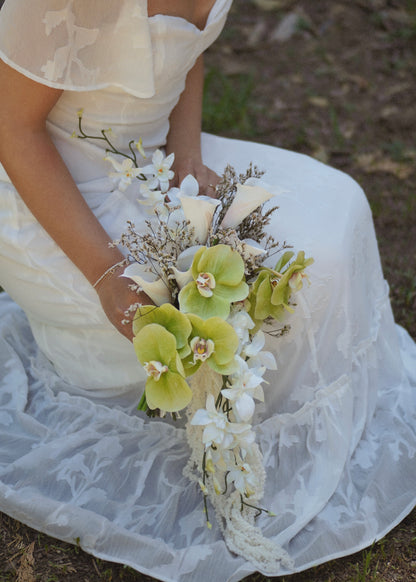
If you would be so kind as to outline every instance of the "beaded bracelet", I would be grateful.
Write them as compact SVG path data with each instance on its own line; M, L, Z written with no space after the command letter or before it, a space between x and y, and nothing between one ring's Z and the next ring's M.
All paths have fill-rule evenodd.
M123 260L113 265L106 270L98 279L92 286L95 288L103 281L106 276L110 274L114 274L115 271L118 267L130 264L128 259L123 259Z

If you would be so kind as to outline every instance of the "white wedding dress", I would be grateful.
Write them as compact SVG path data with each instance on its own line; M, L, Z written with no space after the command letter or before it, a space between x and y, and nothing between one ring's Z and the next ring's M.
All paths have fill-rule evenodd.
M0 296L0 510L48 535L75 543L96 556L130 566L165 582L235 582L256 570L256 566L228 550L218 526L206 528L201 491L181 474L189 456L183 425L148 418L135 410L142 391L144 375L130 343L113 329L102 312L96 292L37 223L2 170L0 186L0 284L7 291ZM366 547L391 529L411 511L416 502L416 346L407 333L393 322L387 285L383 279L370 211L361 189L349 176L305 156L267 146L203 135L204 162L220 174L227 163L244 172L251 161L266 171L265 181L283 192L274 201L279 207L270 229L278 240L287 242L316 260L308 270L311 283L298 296L296 313L288 319L292 329L286 337L268 340L278 362L278 371L269 372L265 406L255 422L267 472L264 503L277 517L260 516L257 521L265 536L285 549L295 563L267 573L281 576ZM93 133L110 126L120 147L141 136L148 153L165 143L169 115L184 86L185 76L199 54L218 36L232 0L217 0L202 31L181 18L157 15L148 19L145 0L107 1L99 30L94 24L96 0L7 0L0 14L0 54L6 62L34 80L66 89L49 117L49 131L87 202L112 237L118 238L129 218L139 227L144 219L136 185L120 193L106 176L110 168L98 143L70 138L77 125L77 110L84 108L84 128Z

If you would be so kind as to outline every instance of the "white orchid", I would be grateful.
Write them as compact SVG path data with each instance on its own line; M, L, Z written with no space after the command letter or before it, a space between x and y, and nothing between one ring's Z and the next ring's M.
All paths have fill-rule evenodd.
M252 429L252 425L247 423L234 423L235 428L234 433L235 445L239 447L239 451L242 457L245 458L249 450L252 450L252 445L255 443L256 437L255 433ZM229 460L228 467L232 466L231 465ZM234 459L237 457L234 453Z
M248 312L244 309L242 304L232 305L232 309L227 321L234 329L240 341L240 351L250 340L249 332L255 325Z
M258 368L263 367L270 370L276 370L277 368L276 360L273 354L268 351L262 351L265 344L265 334L260 329L253 337L250 343L248 343L244 346L240 355L246 359L247 363L250 368Z
M146 180L140 186L140 192L143 197L142 199L138 199L139 203L147 207L147 212L153 214L154 214L154 209L164 204L165 196L160 190L149 188L150 181Z
M164 194L169 190L169 182L174 176L174 172L170 169L174 161L174 155L173 153L166 157L165 158L161 150L157 149L152 156L152 163L140 169L143 174L153 176L149 181L149 188L153 190L159 188Z
M183 195L191 197L195 197L198 196L199 190L199 185L196 179L192 174L188 174L181 183L179 187L174 187L169 190L169 197L171 200L179 203L179 199L178 196Z
M226 388L221 391L222 395L229 400L233 405L233 409L238 419L247 422L253 416L255 407L254 398L264 402L264 394L261 385L263 382L262 374L265 370L261 368L249 368L247 362L237 355L235 358L238 364L238 371L230 376L228 384L229 388Z
M233 429L233 423L230 423L226 415L222 412L216 410L214 396L210 393L207 397L206 405L206 409L198 409L191 420L191 425L205 425L202 440L206 447L213 445L227 449L227 448L231 448L234 442Z
M142 169L135 167L133 162L131 159L127 158L120 162L119 162L111 156L107 155L104 159L110 162L116 171L109 173L109 177L117 184L118 190L125 191L132 182L133 178L134 179L142 173Z
M250 466L246 463L236 466L228 473L227 480L234 483L236 490L247 497L254 495L256 490L257 484L257 480L256 476L252 471Z
M217 447L215 448L211 447L207 449L206 456L206 464L209 468L213 466L215 470L222 472L226 472L234 463L235 456L232 450Z
M235 228L254 210L259 206L274 196L275 194L267 190L261 185L261 181L255 178L250 178L243 184L237 184L237 190L232 203L227 211L221 224L222 228Z

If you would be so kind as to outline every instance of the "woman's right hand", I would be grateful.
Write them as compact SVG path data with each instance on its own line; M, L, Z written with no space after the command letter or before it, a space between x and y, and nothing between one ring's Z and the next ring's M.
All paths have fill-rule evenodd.
M130 306L139 303L143 305L153 305L152 300L143 292L138 294L130 288L134 284L131 279L121 276L124 270L125 266L120 266L115 268L114 272L107 275L95 286L97 292L103 309L109 320L119 332L132 342L133 338L132 322L135 311L127 315L126 314ZM128 324L126 320L129 320Z

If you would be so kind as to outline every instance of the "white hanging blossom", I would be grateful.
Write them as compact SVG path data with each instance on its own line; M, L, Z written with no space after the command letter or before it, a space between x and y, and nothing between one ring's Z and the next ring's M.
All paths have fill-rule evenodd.
M231 402L235 408L235 412L239 420L246 422L252 418L255 408L254 398L263 402L264 398L263 388L261 386L263 379L262 375L266 369L262 368L249 368L247 362L237 355L236 360L238 364L238 371L230 376L227 384L228 388L222 390L221 394Z
M148 185L151 190L160 189L162 193L166 193L169 188L169 182L174 176L174 172L170 169L174 161L174 155L173 153L166 157L163 154L161 150L157 149L153 154L152 159L152 164L145 166L141 169L142 173L146 175L149 174L151 177Z
M131 159L127 158L120 162L119 162L110 155L105 156L105 160L109 161L113 166L115 170L114 172L110 172L109 176L112 180L117 186L120 191L125 191L132 182L133 178L134 179L142 173L141 169L136 167Z

